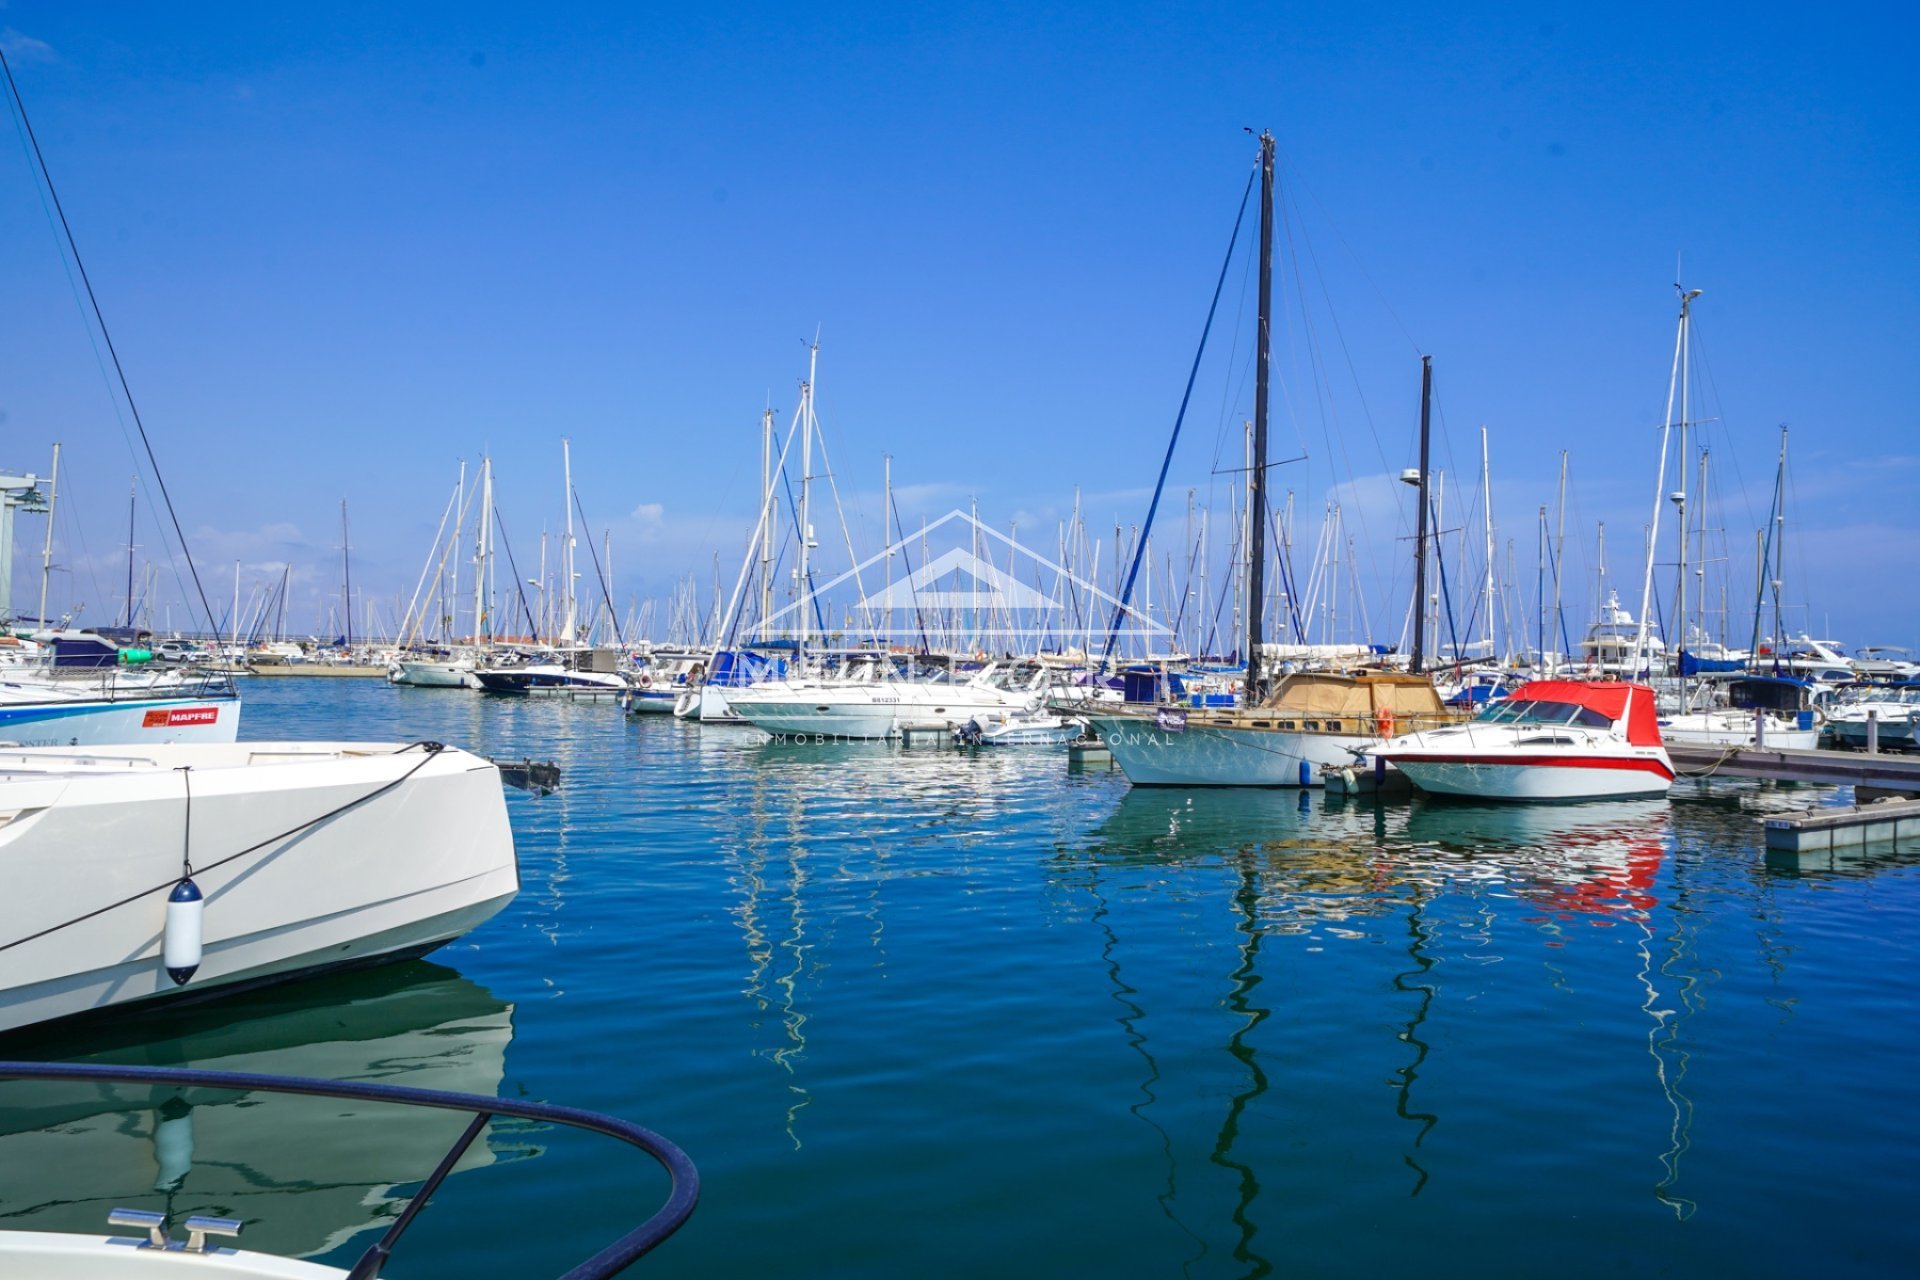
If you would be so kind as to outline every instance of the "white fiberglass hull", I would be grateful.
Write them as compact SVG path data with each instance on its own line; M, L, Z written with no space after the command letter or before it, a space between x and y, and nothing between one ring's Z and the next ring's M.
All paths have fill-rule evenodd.
M702 685L697 692L697 703L690 716L704 723L724 723L745 724L746 720L731 708L729 690L711 685Z
M67 699L43 701L0 702L0 744L34 747L78 747L188 743L231 743L236 741L241 705L237 696L167 698Z
M1679 714L1661 722L1660 729L1663 741L1686 745L1729 746L1756 746L1755 720L1751 713L1732 711L1711 711ZM1803 729L1778 717L1767 717L1764 730L1764 745L1768 748L1797 750L1818 748L1821 733L1817 726Z
M1624 747L1619 749L1513 750L1471 753L1445 748L1423 750L1389 746L1382 752L1415 786L1429 794L1490 800L1551 801L1665 796L1675 774L1663 748Z
M475 668L473 663L451 662L407 661L399 665L400 674L394 683L418 687L451 688L468 688L467 677Z
M638 687L626 695L626 709L633 714L673 715L679 694L670 686L642 689Z
M491 763L453 748L432 753L396 745L246 743L72 752L0 751L0 835L0 870L10 888L0 940L0 1030L116 1005L432 949L488 919L518 892L517 866L498 771ZM181 877L190 785L192 879L204 897L204 952L188 983L176 987L161 959L168 893Z
M122 1236L112 1238L51 1233L0 1231L0 1274L47 1280L136 1280L204 1276L211 1280L346 1280L348 1271L319 1264L257 1253L224 1249L202 1254L139 1248L145 1237Z
M1354 764L1354 750L1379 744L1378 736L1192 725L1172 732L1146 717L1093 715L1089 719L1131 783L1143 786L1249 786L1278 787L1319 786L1322 766L1342 767Z
M954 729L972 720L1000 719L1031 708L1034 700L971 685L920 685L900 681L852 689L751 686L728 697L730 710L775 737L818 739L886 739L898 736L903 727L933 726Z

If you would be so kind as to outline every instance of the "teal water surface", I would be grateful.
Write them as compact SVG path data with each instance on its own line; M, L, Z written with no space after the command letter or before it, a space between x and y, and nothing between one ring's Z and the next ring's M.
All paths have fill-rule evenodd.
M0 1056L154 1062L369 1079L534 1098L612 1112L667 1134L700 1166L704 1198L690 1225L629 1274L696 1277L1812 1275L1903 1275L1919 1247L1920 1111L1910 1100L1920 888L1915 854L1882 846L1851 858L1768 859L1755 816L1770 806L1831 802L1832 792L1685 783L1673 801L1522 807L1345 805L1314 794L1129 789L1118 773L1073 769L1054 751L775 745L753 730L624 716L610 706L518 701L357 681L247 681L242 737L439 738L496 757L558 760L559 793L509 796L524 888L502 915L430 958L212 1002L0 1037ZM458 1121L313 1100L154 1097L19 1083L0 1086L0 1226L96 1231L113 1205L233 1212L255 1247L350 1264L451 1140ZM554 1276L653 1210L662 1180L616 1143L501 1121L408 1233L387 1276ZM165 1131L191 1111L192 1167L159 1191Z

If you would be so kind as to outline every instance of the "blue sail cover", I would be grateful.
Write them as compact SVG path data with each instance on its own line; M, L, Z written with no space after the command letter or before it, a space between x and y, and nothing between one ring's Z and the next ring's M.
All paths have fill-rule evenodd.
M739 688L762 681L782 678L786 674L787 659L749 651L723 650L714 653L706 681L719 687Z
M1699 658L1683 648L1679 652L1679 672L1681 676L1686 677L1708 674L1729 674L1747 671L1747 663L1743 660L1716 660Z

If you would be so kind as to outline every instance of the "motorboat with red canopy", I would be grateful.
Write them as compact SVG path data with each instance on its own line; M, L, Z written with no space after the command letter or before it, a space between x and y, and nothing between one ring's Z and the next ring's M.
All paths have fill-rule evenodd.
M1466 724L1414 733L1387 742L1373 752L1402 771L1415 786L1431 794L1493 800L1575 800L1667 795L1675 772L1661 740L1654 691L1646 685L1620 681L1541 680L1528 683Z

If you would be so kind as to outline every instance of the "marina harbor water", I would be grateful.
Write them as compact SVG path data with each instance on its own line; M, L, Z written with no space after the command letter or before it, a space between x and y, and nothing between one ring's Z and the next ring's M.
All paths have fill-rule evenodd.
M1920 1114L1901 1104L1920 1031L1908 976L1920 960L1920 851L1883 843L1811 856L1765 853L1764 815L1851 802L1851 789L1680 778L1669 799L1526 806L1351 803L1318 791L1131 788L1116 770L1068 765L1063 750L998 751L881 743L779 744L756 729L625 714L609 703L469 696L368 681L246 681L242 739L433 738L497 759L553 760L563 782L553 795L508 794L523 889L498 916L426 960L318 978L201 1005L140 1010L0 1035L0 1057L300 1074L552 1100L631 1118L671 1135L701 1169L701 1210L632 1275L707 1277L1247 1276L1285 1274L1884 1276L1914 1256ZM0 1229L95 1231L114 1206L243 1217L252 1246L349 1266L458 1130L417 1119L359 1150L315 1099L236 1107L218 1095L188 1098L200 1141L181 1156L178 1107L128 1086L79 1100L44 1081L0 1082ZM537 1125L496 1118L412 1229L394 1275L541 1276L625 1228L615 1198L658 1199L653 1183L595 1145Z

